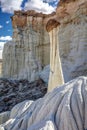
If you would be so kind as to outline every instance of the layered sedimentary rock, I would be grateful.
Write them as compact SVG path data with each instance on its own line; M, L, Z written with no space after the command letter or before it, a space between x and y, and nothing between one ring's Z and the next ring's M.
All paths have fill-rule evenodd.
M50 74L53 68L54 74L51 75L50 81L52 84L53 88L56 87L52 92L47 93L43 98L36 101L35 102L27 100L15 106L11 111L9 120L5 122L6 123L0 125L0 130L40 130L87 130L87 77L80 77L69 82L61 86L55 87L60 84L59 83L54 81L61 77L63 69L63 72L64 80L67 81L76 77L80 75L87 75L87 0L60 0L60 2L56 11L56 15L55 15L50 18L45 18L44 24L47 25L46 28L49 31L50 35L51 42L49 43L51 44L50 53L52 57L50 59ZM26 24L26 17L23 23L20 22L23 28ZM50 27L49 22L53 23ZM61 63L62 64L62 71L61 69ZM57 24L54 24L55 20ZM56 78L53 80L54 76ZM59 44L59 48L58 50L58 46ZM35 61L37 58L33 60ZM38 59L37 62L39 61Z
M55 20L60 24L59 29L57 26L51 25L51 27L48 26L47 31L48 29L50 33L55 28L55 35L51 35L52 40L56 39L57 40L58 38L59 47L59 51L60 59L62 66L64 81L66 82L72 79L81 75L87 75L87 1L85 0L60 0L60 1L56 10L56 14L54 13L50 15L44 15L40 13L39 14L33 11L21 12L23 11L16 11L14 16L12 18L12 22L14 30L13 33L13 42L10 44L6 44L4 48L3 63L3 76L7 77L26 78L30 80L28 81L32 81L38 79L38 73L45 65L49 64L49 60L50 59L52 63L53 61L51 56L51 60L49 57L50 49L49 45L50 41L49 36L46 30L46 27L49 20ZM56 72L60 71L58 68ZM59 31L58 34L56 31ZM50 71L51 73L51 68Z
M62 67L65 81L66 82L72 79L81 75L87 75L87 0L61 0L59 4L58 5L56 12L57 19L56 17L56 19L59 23L60 21L60 26L58 36L59 43L60 55L62 63Z
M87 128L87 77L80 77L76 79L71 81L60 87L55 88L53 91L45 95L45 97L34 102L32 101L25 101L15 106L11 111L10 115L10 119L5 123L0 126L0 130L86 130Z
M87 75L87 2L86 0L82 1L78 0L70 1L63 1L61 0L56 11L56 18L54 19L50 19L47 23L46 28L48 31L50 35L50 73L48 90L50 90L58 85L64 84L63 83L63 76L66 83L69 80L74 78L80 75ZM62 66L61 68L61 63L62 61ZM84 23L84 28L83 26ZM61 56L61 60L60 59ZM63 72L62 70L63 68Z
M49 64L50 56L49 57L50 49L50 43L49 36L46 30L44 20L47 16L47 20L50 16L51 15L46 15L32 11L23 12L21 11L16 11L14 14L13 18L12 16L13 34L13 40L5 45L4 49L3 60L3 76L7 78L7 77L11 77L23 79L28 79L29 81L33 81L38 79L38 74L42 69L44 66ZM55 14L54 12L53 15Z

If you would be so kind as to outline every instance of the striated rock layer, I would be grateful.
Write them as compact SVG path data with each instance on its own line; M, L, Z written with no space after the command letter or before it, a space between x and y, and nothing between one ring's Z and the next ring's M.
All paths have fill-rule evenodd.
M17 105L12 109L10 113L10 117L8 117L8 121L3 124L0 126L0 130L87 130L87 77L80 77L76 79L71 81L60 87L55 88L53 91L45 95L45 97L34 102L32 101L25 101Z
M55 19L50 19L47 23L46 28L50 35L50 73L48 90L50 90L55 87L59 85L63 84L63 76L66 83L69 80L79 76L80 75L87 75L87 2L86 0L82 1L80 0L68 1L63 1L61 0L56 11L56 15ZM62 63L62 70L61 67L61 61ZM62 73L63 71L63 75Z
M13 34L13 40L5 45L4 47L3 60L3 76L7 78L11 77L21 79L27 79L30 81L34 81L38 79L39 77L38 73L41 71L44 66L49 64L50 58L50 42L48 33L46 30L44 22L45 17L47 17L47 20L50 16L51 15L46 15L32 11L23 12L19 11L15 11L14 16L12 16ZM53 15L55 14L54 12Z
M87 75L87 0L61 0L57 8L56 13L57 18L56 19L60 24L58 36L59 42L60 55L61 59L63 72L65 81L66 82L72 79L81 75Z
M40 72L44 66L54 61L51 56L51 60L50 57L50 51L51 53L50 46L50 38L52 39L54 45L53 46L55 45L55 42L58 38L59 47L59 51L60 61L61 61L64 80L66 82L72 79L81 75L87 75L87 0L60 0L60 1L56 10L56 14L54 13L50 15L45 15L41 13L37 13L34 11L30 11L24 12L20 11L16 11L13 17L12 16L13 32L13 39L12 43L6 44L4 48L3 59L3 76L6 77L12 77L28 79L29 81L33 81L37 79L38 79L38 72ZM49 39L48 31L51 32L55 29L55 35L51 35ZM56 47L52 48L56 55L59 53L53 49ZM56 70L57 72L59 76L60 70L59 68ZM56 21L56 24L52 23L52 21ZM57 22L61 24L57 25ZM59 84L55 84L54 86L55 86ZM50 71L51 73L51 68Z

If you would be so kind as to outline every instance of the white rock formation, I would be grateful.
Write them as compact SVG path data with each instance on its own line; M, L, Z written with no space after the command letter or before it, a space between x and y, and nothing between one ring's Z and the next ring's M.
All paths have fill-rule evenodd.
M49 64L50 56L50 47L49 36L43 24L43 15L37 17L37 15L36 13L32 14L32 16L24 15L21 11L21 15L20 12L19 10L19 14L17 11L12 18L13 30L13 38L12 42L5 44L3 54L3 77L10 78L24 79L28 79L30 82L33 81L37 80L39 77L39 73L42 69L44 66ZM33 16L34 14L36 16ZM39 13L38 15L40 15ZM21 22L20 20L21 18Z
M60 85L64 84L64 80L63 76L61 63L60 59L59 48L59 42L58 38L59 28L59 23L57 21L53 20L49 20L47 24L47 28L49 32L50 38L50 73L49 78L48 91L50 91L56 87L56 86L60 86Z
M63 84L63 78L65 82L69 81L74 78L83 75L87 75L87 20L86 22L87 16L87 1L85 0L83 1L79 0L67 0L63 1L61 0L58 7L56 11L56 18L52 19L52 17L48 22L46 26L47 29L50 35L50 73L49 82L48 91L57 86L61 84ZM59 26L57 26L57 21L59 24ZM62 62L60 64L60 60ZM61 68L61 64L62 63L62 66ZM84 28L83 26L84 24ZM62 73L63 71L63 75ZM73 8L70 8L71 7Z
M34 102L30 101L25 101L15 106L12 110L10 115L10 119L5 123L0 126L0 130L86 130L87 128L87 77L80 77L78 78L73 80L67 83L60 87L55 88L53 91L45 95L45 97Z
M62 65L64 80L66 82L76 77L83 75L87 76L87 0L60 0L60 1L56 10L56 14L52 15L47 15L47 16L40 13L39 14L33 11L21 12L23 11L16 11L13 17L12 16L13 32L13 39L14 45L5 45L3 56L3 76L6 77L13 77L27 79L31 81L38 79L38 73L41 72L41 71L44 66L49 64L50 60L50 43L49 36L45 28L47 24L50 19L53 19L60 23L59 31L58 34L55 30L55 35L51 36L51 40L58 39L59 46L59 50L60 58Z
M84 75L86 76L87 74L87 0L60 0L60 4L56 10L57 16L56 20L60 22L61 24L58 35L59 44L60 54L62 65L62 66L64 77L65 82L66 82L76 77Z

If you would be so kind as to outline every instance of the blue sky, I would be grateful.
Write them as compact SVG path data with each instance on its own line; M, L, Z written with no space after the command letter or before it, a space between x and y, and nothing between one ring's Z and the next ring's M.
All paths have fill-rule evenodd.
M11 20L10 18L13 14L15 9L16 10L32 10L32 9L37 11L38 12L42 12L48 14L54 11L55 11L56 6L58 2L58 0L0 0L0 57L1 59L1 55L4 43L6 43L8 41L12 40L12 29Z

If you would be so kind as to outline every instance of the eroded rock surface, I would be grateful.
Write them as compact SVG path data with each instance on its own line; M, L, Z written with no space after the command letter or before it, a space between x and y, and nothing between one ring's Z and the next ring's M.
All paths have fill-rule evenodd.
M61 0L59 3L59 4L56 11L56 18L54 19L50 19L47 23L46 28L50 35L50 73L49 82L48 91L57 86L63 84L63 78L65 81L66 82L72 79L81 75L87 75L87 35L87 20L86 22L87 16L87 1L85 0L83 1L79 0L74 0L69 1L67 0L63 1ZM84 23L84 28L83 26ZM62 68L61 66L62 63Z
M59 23L58 22L53 20L52 24L54 25L52 26L50 25L50 21L48 22L48 26L47 27L51 26L53 28L51 28L49 33L50 37L50 73L49 78L48 91L50 91L57 86L59 86L63 84L64 84L64 80L62 68L60 57L59 50L59 41L57 36L59 32L59 25L58 27Z
M11 110L10 119L5 123L1 125L0 130L23 130L42 130L40 129L47 130L70 130L86 130L87 128L87 77L80 77L78 78L73 80L67 83L60 87L55 88L53 91L45 95L45 97L34 102L30 101L25 101L17 105Z
M85 0L81 1L83 0L60 0L60 1L56 10L56 17L52 19L49 20L46 27L47 29L50 33L51 34L50 37L51 40L54 44L52 44L53 48L55 44L57 40L58 40L59 50L58 48L60 59L62 66L64 81L66 82L76 77L83 75L87 75L87 1ZM58 52L56 50L56 46L53 50L50 48L50 52L54 51L54 52L56 51L55 56L55 58L57 54L58 56ZM56 70L59 76L60 74L59 78L61 77L60 68ZM51 55L51 59L50 63L53 64L54 60L52 56ZM51 72L51 67L50 69L50 73L54 73L54 71ZM54 31L55 29L56 31ZM58 30L58 34L57 32ZM59 70L59 74L58 72ZM55 84L55 82L53 83ZM55 86L57 85L53 85ZM53 29L53 32L52 31ZM55 35L54 33L55 32ZM56 66L56 63L55 64Z
M43 14L30 11L26 12L16 11L13 17L12 16L13 34L13 40L10 42L6 44L5 43L3 54L3 77L9 78L10 77L18 79L27 79L31 82L39 79L39 73L43 68L44 66L49 64L50 58L50 43L49 36L46 30L44 22L44 17L48 17L44 15Z
M59 47L59 52L60 58L62 65L64 80L66 82L72 79L81 75L86 75L87 73L87 0L60 0L60 1L56 10L56 13L53 13L49 15L45 15L41 13L37 13L34 11L29 11L25 12L21 11L16 11L13 16L12 18L13 32L13 41L4 47L3 60L3 76L6 77L13 77L21 79L28 79L29 81L33 81L39 79L38 75L45 65L48 65L50 62L50 41L49 36L46 30L46 26L49 33L54 28L58 31L59 30L58 34L54 36L55 35L51 36L51 40L58 39ZM57 26L60 24L59 28L57 30ZM50 19L50 25L48 22ZM56 21L54 22L52 24L52 21ZM47 22L49 26L47 26Z
M60 21L60 26L58 35L59 43L60 54L62 65L63 72L65 81L66 82L76 77L83 75L87 75L87 0L61 0L57 8L56 13L57 17L56 19L59 23Z

